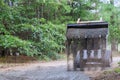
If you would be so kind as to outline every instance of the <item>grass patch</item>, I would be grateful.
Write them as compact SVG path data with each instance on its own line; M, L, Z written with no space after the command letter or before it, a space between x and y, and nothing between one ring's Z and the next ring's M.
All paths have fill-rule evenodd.
M41 61L46 61L59 60L66 60L66 54L65 53L62 53L58 54L52 57L52 55L50 56L47 55L37 56L37 59Z
M115 72L120 74L120 68L115 68L114 70Z

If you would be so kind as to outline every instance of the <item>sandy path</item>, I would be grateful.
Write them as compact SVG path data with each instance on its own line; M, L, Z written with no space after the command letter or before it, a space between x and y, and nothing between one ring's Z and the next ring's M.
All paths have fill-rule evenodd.
M0 72L0 80L90 80L89 76L90 77L93 77L98 75L102 72L104 72L100 70L94 71L87 71L83 72L79 71L66 71L66 61L53 61L51 62L40 62L28 64L22 66L12 67L4 69L1 69ZM107 70L110 69L117 67L119 65L117 64L120 60L120 57L114 57L113 60L112 67L107 69Z
M53 62L41 63L42 62L34 63L29 65L17 67L4 69L5 70L0 71L0 80L90 80L88 76L82 72L78 71L66 71L66 61L51 61Z

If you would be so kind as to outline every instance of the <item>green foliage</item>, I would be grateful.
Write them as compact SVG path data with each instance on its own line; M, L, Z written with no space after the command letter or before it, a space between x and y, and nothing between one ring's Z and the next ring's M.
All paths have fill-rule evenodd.
M10 35L0 35L1 39L0 42L0 46L3 46L4 48L17 47L22 47L22 44L24 46L28 43L24 41L23 41L16 37L14 37Z
M65 30L64 26L66 25L54 25L51 23L47 23L49 24L46 24L38 26L37 30L35 30L36 32L35 31L33 36L32 36L36 42L37 49L39 50L41 54L52 59L56 59L59 58L58 54L56 54L62 52L64 48L65 34ZM39 35L39 40L38 38ZM38 40L35 40L36 39Z
M0 35L0 46L4 48L10 49L14 49L14 48L18 49L15 51L22 53L20 54L25 54L31 56L41 56L40 58L45 60L49 58L54 59L58 59L59 57L58 53L62 52L64 48L65 34L65 29L64 24L62 25L55 25L49 22L47 24L43 24L35 26L34 25L26 24L19 24L12 27L8 30L11 34L14 34L14 36L12 35ZM16 36L18 37L15 37Z
M120 73L120 68L115 68L115 70L113 70L117 73Z
M0 24L0 33L1 35L6 34L10 34L4 27L4 26Z
M120 66L120 62L118 62L119 67Z
M101 7L101 11L100 14L103 18L105 20L109 22L109 32L110 30L109 40L112 41L114 40L120 42L120 36L119 38L120 32L120 27L119 29L120 25L119 18L120 18L119 13L120 12L119 7L114 5L115 4L110 3L108 4L103 4L101 5L105 7ZM114 0L113 1L114 3Z
M33 43L29 41L25 41L20 39L17 37L16 37L9 35L0 35L0 39L1 37L0 42L0 47L3 47L5 49L13 49L13 52L15 48L16 50L16 52L20 52L22 55L22 53L25 54L32 56L38 53L37 50L34 49L34 45L32 45Z
M115 27L111 26L109 27L110 31L110 40L114 39L118 41L119 39L120 41L120 37L119 34L120 36L120 31L119 27L117 27L113 26Z

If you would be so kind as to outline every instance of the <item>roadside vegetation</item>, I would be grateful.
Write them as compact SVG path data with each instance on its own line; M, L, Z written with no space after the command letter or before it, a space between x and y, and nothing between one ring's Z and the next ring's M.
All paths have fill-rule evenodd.
M120 78L120 68L118 68L120 67L116 68L112 70L108 71L104 71L103 73L98 76L97 76L91 80L119 80Z

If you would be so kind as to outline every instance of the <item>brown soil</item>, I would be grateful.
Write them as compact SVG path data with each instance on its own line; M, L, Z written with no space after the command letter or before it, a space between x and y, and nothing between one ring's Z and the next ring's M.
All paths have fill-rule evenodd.
M113 61L110 68L106 68L105 70L101 71L89 71L85 73L88 74L91 78L91 80L120 80L120 73L116 73L115 70L115 69L120 68L118 62L120 62L120 57L113 57Z
M33 57L26 56L22 55L18 56L8 56L1 58L0 59L0 63L26 63L37 60Z
M23 66L27 65L28 63L28 65L34 62L34 63L38 61L33 57L26 56L22 55L19 56L8 56L0 58L0 69L4 69L12 67Z
M110 72L108 71L106 72L105 72L94 78L91 79L94 80L120 80L120 73L117 73L113 71Z
M112 55L113 57L117 57L120 56L120 52L114 51Z

